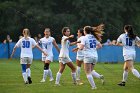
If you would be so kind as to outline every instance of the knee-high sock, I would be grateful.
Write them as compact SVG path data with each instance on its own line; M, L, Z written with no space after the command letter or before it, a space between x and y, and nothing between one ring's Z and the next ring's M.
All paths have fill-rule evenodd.
M76 83L76 73L71 73L72 77L74 83Z
M89 74L88 73L87 78L89 82L92 87L96 87L92 76L93 75Z
M43 78L45 81L48 74L48 70L44 70L43 77Z
M100 78L102 76L94 70L90 73L94 76L92 77Z
M31 72L30 68L28 68L26 69L27 77L31 77Z
M126 82L128 76L128 72L124 70L123 75L123 80L122 81Z
M49 67L48 73L51 79L53 78L51 69Z
M56 76L56 79L55 84L59 84L60 80L61 74L59 71Z
M140 78L140 74L139 73L136 69L132 69L132 71L133 75L137 77L138 78Z
M80 75L81 67L77 66L76 72L77 76L77 80L80 80Z
M24 72L22 74L25 84L27 81L27 74L28 73Z

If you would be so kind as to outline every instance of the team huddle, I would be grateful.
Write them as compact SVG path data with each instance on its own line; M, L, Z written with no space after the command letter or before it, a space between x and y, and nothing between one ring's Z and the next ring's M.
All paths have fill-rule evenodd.
M101 39L102 33L103 35L104 25L102 24L96 27L86 26L82 29L78 29L77 34L78 36L77 41L73 42L69 42L71 41L69 40L75 36L70 34L70 28L65 26L62 30L62 34L63 36L61 40L61 48L59 49L58 45L53 37L51 37L51 33L49 28L46 28L44 32L44 37L39 40L40 41L36 43L34 39L30 37L30 33L29 29L23 29L23 35L24 37L19 40L16 44L11 55L11 57L13 56L15 51L17 47L20 47L21 49L20 62L22 70L22 74L25 84L30 84L32 83L31 76L31 72L30 67L32 63L33 55L32 50L35 46L36 47L42 52L42 60L44 64L43 79L39 82L44 82L46 81L46 77L49 76L50 78L50 82L54 80L50 66L51 62L53 62L53 50L52 52L53 46L57 49L57 50L59 54L59 69L56 75L55 84L55 85L59 86L60 84L60 79L66 65L71 69L71 74L73 81L74 85L82 85L83 83L82 84L80 77L81 67L82 63L84 66L84 70L86 74L86 76L90 84L92 89L96 89L97 88L93 78L95 77L100 79L103 85L104 83L104 76L95 71L94 68L98 60L98 56L97 49L102 48ZM133 64L135 60L136 53L135 48L135 46L140 44L140 38L133 33L133 29L131 25L126 25L124 28L124 33L120 35L117 41L116 45L123 46L123 55L125 63L124 62L124 67L123 78L122 82L118 83L119 86L125 86L126 81L128 76L128 71L130 70L136 77L140 79L140 75L138 71L134 68ZM76 61L77 68L75 66L70 58L69 53L69 46L73 46L71 45L77 45L77 47L73 49L73 52L77 52Z

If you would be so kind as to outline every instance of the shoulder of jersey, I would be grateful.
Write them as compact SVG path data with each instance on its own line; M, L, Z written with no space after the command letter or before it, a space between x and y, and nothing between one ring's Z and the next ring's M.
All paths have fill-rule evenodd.
M50 36L49 38L53 39L55 38Z

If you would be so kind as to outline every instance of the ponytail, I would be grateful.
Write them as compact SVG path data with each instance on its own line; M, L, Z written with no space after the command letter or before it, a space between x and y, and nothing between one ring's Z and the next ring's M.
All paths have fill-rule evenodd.
M136 36L133 31L132 25L125 25L124 28L128 34L128 37L132 39L135 39L136 37Z
M91 34L94 35L95 38L99 41L100 41L100 39L98 35L99 34L96 34L93 28L94 27L89 26L85 26L84 29L84 30L87 34Z

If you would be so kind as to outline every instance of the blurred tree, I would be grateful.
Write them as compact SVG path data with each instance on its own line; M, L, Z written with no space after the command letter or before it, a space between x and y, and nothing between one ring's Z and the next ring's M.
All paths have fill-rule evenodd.
M21 35L22 29L26 27L30 29L32 37L36 36L39 33L43 34L45 27L50 27L52 31L52 36L54 36L60 44L61 34L61 29L65 26L69 26L71 29L72 34L76 35L77 29L83 27L87 25L95 26L101 23L105 23L106 27L105 32L106 32L103 38L103 42L105 42L107 38L113 39L117 39L118 36L122 33L123 27L126 24L130 24L134 26L135 31L139 36L140 34L140 30L139 32L140 26L140 4L139 0L9 0L1 0L0 3L0 41L4 41L3 40L6 36L6 34L10 34L13 41L17 41L18 40L18 36Z

